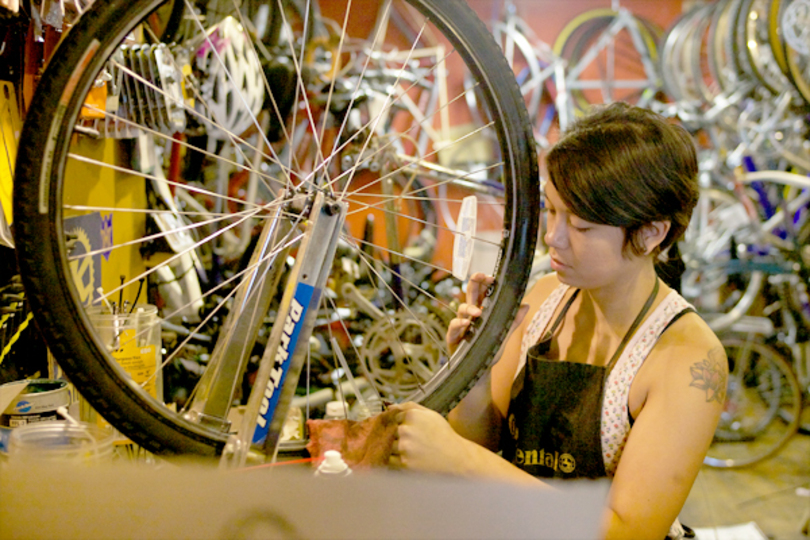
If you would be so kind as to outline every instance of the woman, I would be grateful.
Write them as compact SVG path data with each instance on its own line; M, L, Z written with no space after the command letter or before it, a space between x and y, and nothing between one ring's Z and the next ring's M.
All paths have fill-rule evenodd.
M658 278L655 266L686 228L698 197L696 153L689 134L649 110L614 103L580 120L567 131L546 157L548 180L544 188L545 236L554 272L541 278L523 299L525 317L516 321L494 367L445 419L434 412L411 403L402 405L391 466L416 470L498 478L538 484L545 478L613 478L602 524L604 538L661 538L683 534L676 519L689 493L712 437L724 402L728 360L718 339L681 296ZM480 310L479 306L491 278L476 273L468 283L467 304L462 304L447 333L448 344L453 351Z

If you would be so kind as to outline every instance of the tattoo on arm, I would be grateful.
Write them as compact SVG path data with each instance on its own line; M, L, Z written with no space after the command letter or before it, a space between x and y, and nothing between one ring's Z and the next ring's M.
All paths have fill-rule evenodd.
M724 369L725 357L721 348L718 347L709 351L706 359L694 364L690 369L692 377L692 381L689 387L694 387L706 391L706 402L716 401L720 403L724 403L725 399L727 380L726 370Z

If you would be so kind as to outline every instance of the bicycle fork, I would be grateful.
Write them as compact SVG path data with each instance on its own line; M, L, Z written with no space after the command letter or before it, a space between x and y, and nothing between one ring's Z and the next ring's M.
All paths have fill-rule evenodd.
M338 237L344 223L348 207L347 203L334 201L319 191L313 199L308 221L304 223L304 235L278 310L278 314L262 357L252 391L248 401L240 430L229 436L220 461L220 468L244 467L251 445L263 445L265 457L275 455L280 434L309 349L309 339L315 324L321 297L335 255Z

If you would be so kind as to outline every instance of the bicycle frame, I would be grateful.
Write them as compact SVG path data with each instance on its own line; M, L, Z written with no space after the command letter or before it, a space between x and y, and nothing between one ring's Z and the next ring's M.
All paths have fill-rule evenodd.
M657 85L658 76L653 60L648 53L639 27L640 23L628 9L619 7L615 11L613 19L607 27L600 33L595 41L576 64L567 66L565 73L565 92L558 88L558 96L578 90L601 89L603 102L608 103L614 101L613 89L646 89ZM629 80L616 78L614 67L615 63L613 45L614 39L622 30L626 30L630 35L633 45L641 56L640 60L647 80ZM602 51L607 54L608 71L601 80L594 81L581 80L581 75ZM557 109L561 118L570 119L574 117L574 100L568 94L564 100L558 100ZM637 105L648 106L653 96L643 96Z

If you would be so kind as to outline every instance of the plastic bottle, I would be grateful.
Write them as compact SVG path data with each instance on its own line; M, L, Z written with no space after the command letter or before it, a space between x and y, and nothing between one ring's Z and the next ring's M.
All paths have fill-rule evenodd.
M331 401L326 404L326 410L324 418L326 420L347 419L348 404L343 401Z
M348 464L344 461L340 452L336 450L327 450L324 454L324 458L315 472L315 476L332 478L343 477L350 475L352 471Z
M379 399L367 399L364 401L358 401L355 407L355 415L358 422L380 414L383 410L382 403Z

